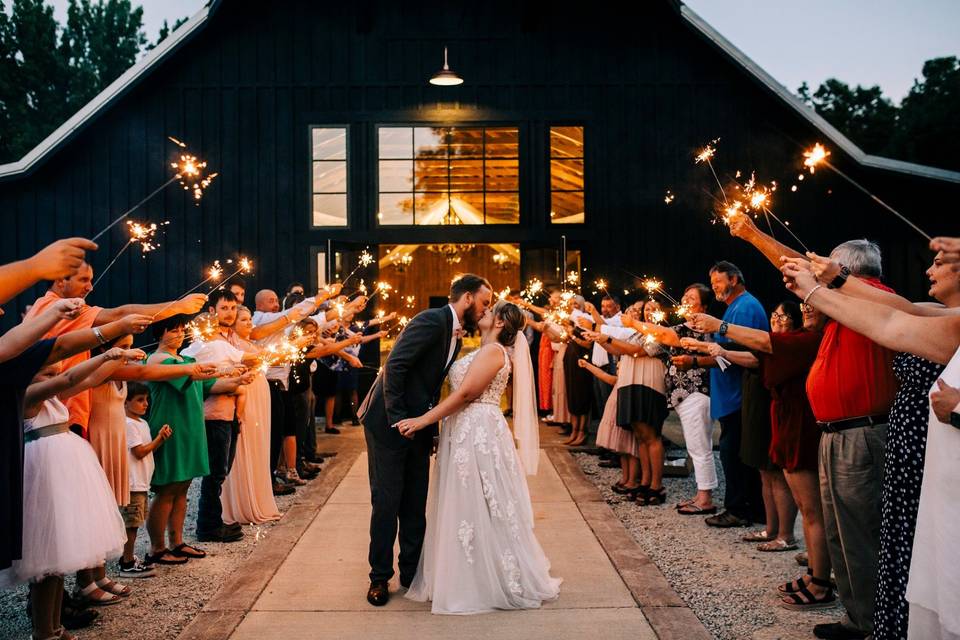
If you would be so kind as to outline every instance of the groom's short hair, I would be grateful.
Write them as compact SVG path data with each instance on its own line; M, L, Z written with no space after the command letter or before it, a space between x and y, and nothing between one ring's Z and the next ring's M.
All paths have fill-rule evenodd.
M449 300L452 303L456 303L465 293L476 293L481 288L485 286L492 290L492 287L488 280L480 276L473 274L464 274L452 282L450 287Z

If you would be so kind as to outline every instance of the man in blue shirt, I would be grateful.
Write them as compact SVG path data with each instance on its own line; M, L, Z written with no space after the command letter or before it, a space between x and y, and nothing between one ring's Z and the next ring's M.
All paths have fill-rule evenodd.
M711 369L711 415L721 423L720 456L725 478L724 513L705 519L707 525L720 527L749 526L752 515L764 512L758 471L744 464L740 457L741 431L742 367L732 365L723 370L716 368ZM711 286L717 300L727 305L719 331L713 337L720 344L731 342L725 335L728 323L769 331L769 323L764 309L757 299L746 291L744 278L739 268L730 262L720 261L710 269Z

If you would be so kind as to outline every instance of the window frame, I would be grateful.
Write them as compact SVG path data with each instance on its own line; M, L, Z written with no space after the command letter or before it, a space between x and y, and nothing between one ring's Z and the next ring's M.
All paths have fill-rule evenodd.
M345 230L352 228L352 219L350 202L352 193L351 160L351 125L344 123L309 123L307 127L308 171L308 193L309 229L314 230ZM331 163L333 162L344 162L346 184L344 193L345 215L343 224L335 225L323 225L315 224L314 217L314 199L316 195L340 195L342 192L314 192L314 168L317 163ZM343 129L345 138L343 160L318 160L313 157L313 133L315 129Z
M523 209L524 178L525 174L523 149L525 138L525 124L514 120L508 121L466 121L454 122L419 121L411 122L400 122L380 121L373 123L372 148L372 201L374 205L373 224L376 229L396 229L400 230L441 228L447 225L436 224L426 225L416 223L416 204L412 213L413 222L406 224L383 224L380 218L380 198L382 194L408 194L415 200L420 195L442 193L433 191L417 191L414 184L408 192L388 191L380 192L380 161L409 161L413 163L413 171L416 172L415 141L413 130L420 128L448 128L479 129L483 130L482 143L483 152L479 158L463 158L463 160L480 160L484 187L486 183L487 161L511 159L503 156L486 157L486 129L514 128L517 133L517 191L489 190L485 188L480 191L450 191L450 154L446 156L448 173L446 194L448 198L457 193L478 194L483 195L483 222L479 224L468 224L458 225L466 228L473 227L517 227L523 224L525 216ZM399 129L407 129L411 131L411 158L380 158L380 132L382 128ZM496 194L515 194L517 203L517 218L515 222L487 222L486 200L488 192ZM449 150L450 143L445 143Z
M546 177L546 217L548 225L552 227L556 225L560 228L586 224L587 216L588 164L587 160L588 150L588 127L585 121L553 121L546 123L545 157ZM553 210L553 193L578 193L582 194L584 209L583 213L584 217L583 221L566 223L554 221L554 218L550 215ZM583 142L581 155L576 157L570 156L559 156L555 158L552 154L552 129L562 127L579 127L582 131ZM553 189L553 160L579 160L583 166L583 185L581 189Z

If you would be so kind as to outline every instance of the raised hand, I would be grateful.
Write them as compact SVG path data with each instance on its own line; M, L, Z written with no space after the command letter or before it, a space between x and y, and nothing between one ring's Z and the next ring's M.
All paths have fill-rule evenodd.
M66 298L59 300L49 307L48 312L55 314L58 319L74 319L80 314L85 304L82 298Z
M191 315L196 313L202 310L208 299L205 293L195 293L186 296L176 302L173 306L176 310L178 314Z
M810 268L815 277L822 283L831 283L839 274L841 269L841 265L827 257L820 256L812 251L805 253L810 260Z
M708 314L702 313L691 313L686 316L691 327L700 332L707 333L713 333L719 330L722 321Z
M783 274L786 288L802 299L806 297L818 284L816 279L811 270L810 263L804 259L782 257L781 260L782 265L780 270Z
M950 424L950 413L954 411L960 403L960 389L952 387L941 379L937 380L938 389L930 393L931 405L938 420L946 424Z
M960 271L960 238L954 237L935 237L930 242L930 249L936 252L943 252L941 258L943 262L951 264L954 271Z
M757 234L758 230L751 216L746 214L732 216L729 221L729 231L732 236L742 239L747 239Z
M153 320L151 316L140 314L131 314L121 319L121 323L124 335L131 334L139 334L152 324Z
M29 259L33 270L38 280L54 280L72 275L85 262L85 251L97 251L98 245L84 238L75 237L56 241L46 247Z

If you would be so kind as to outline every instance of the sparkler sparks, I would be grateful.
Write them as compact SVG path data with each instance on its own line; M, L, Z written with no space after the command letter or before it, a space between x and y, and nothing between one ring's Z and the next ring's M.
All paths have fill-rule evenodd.
M139 243L141 248L141 254L144 259L146 253L156 250L160 244L155 244L153 240L160 226L165 226L169 224L166 220L158 226L156 223L143 223L127 220L129 238L96 279L93 284L94 288L99 283L128 247L135 243Z
M827 157L831 154L825 147L818 142L814 146L813 148L803 153L804 161L803 163L805 167L809 168L811 175L815 172L816 167L820 164L825 162Z
M580 274L576 271L572 270L568 272L566 280L567 283L573 286L577 286L580 281Z
M358 264L348 275L343 281L344 286L359 269L368 267L375 262L375 259L369 251L365 250L361 252L361 253L358 259Z
M521 295L529 301L533 301L534 298L543 291L543 282L534 277L528 283Z
M720 191L721 197L725 205L727 204L726 195L711 161L716 152L716 145L721 138L716 138L709 143L695 155L695 163L698 164L706 162L717 184Z
M375 291L369 298L368 302L373 300L378 294L385 300L389 299L390 292L393 291L393 286L385 281L377 281L374 285Z
M682 303L676 307L675 312L676 315L681 318L684 318L690 313L691 309L690 304Z
M661 324L666 318L666 313L661 310L651 312L651 318L655 324Z
M664 290L664 286L661 280L654 278L647 278L642 281L641 285L651 296L655 293L658 293L668 300L674 305L678 305L680 303Z
M668 189L665 194L664 199L664 203L669 205L670 204L675 200L675 195Z

